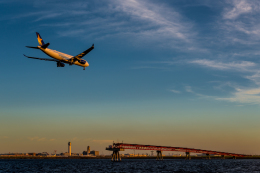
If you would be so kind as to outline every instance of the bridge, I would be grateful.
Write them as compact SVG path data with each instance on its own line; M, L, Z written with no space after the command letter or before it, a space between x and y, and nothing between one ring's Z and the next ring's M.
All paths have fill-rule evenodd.
M220 155L223 160L225 157L226 156L233 157L233 159L236 159L236 157L244 157L249 155L231 153L215 151L198 149L191 148L173 147L169 146L165 146L145 145L138 144L118 143L112 143L114 144L106 148L106 150L113 151L112 157L112 161L120 161L121 159L119 152L119 151L123 151L127 149L134 150L154 150L157 152L157 156L156 160L163 160L162 152L165 151L170 151L185 152L186 154L186 158L184 159L191 159L191 157L190 153L201 153L206 154L206 158L209 159L210 159L210 155Z

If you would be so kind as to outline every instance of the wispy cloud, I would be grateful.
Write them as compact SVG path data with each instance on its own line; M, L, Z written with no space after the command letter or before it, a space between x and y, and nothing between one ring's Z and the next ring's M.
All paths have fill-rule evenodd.
M247 89L242 89L236 88L236 90L233 94L232 96L228 97L221 97L215 99L217 100L223 100L231 102L247 103L252 104L260 104L260 86L259 88Z
M71 139L73 140L71 141L77 141L81 140L77 137L75 137Z
M256 0L249 0L251 1L243 0L234 0L226 2L231 2L226 5L227 6L224 10L223 14L223 18L219 20L219 27L222 32L225 41L228 41L229 44L243 44L252 50L252 47L248 47L248 46L257 45L260 38L260 23L257 16L259 16L260 14L260 2ZM239 51L239 52L244 51L244 49L240 50Z
M204 59L200 59L198 60L193 60L188 63L190 63L199 65L204 66L210 68L221 70L229 70L246 71L251 71L251 68L256 66L257 65L253 62L245 61L227 62L216 61Z
M113 142L113 140L94 140L96 139L92 140L92 142L98 143L101 144L108 143L112 144Z
M192 63L207 67L212 69L219 70L224 71L222 70L229 71L237 71L241 72L241 76L242 78L250 80L255 85L251 86L240 86L237 84L233 84L230 82L222 82L220 85L216 86L212 86L217 89L221 89L224 87L228 86L228 87L233 89L229 95L225 97L212 97L213 99L218 100L233 102L252 104L260 104L260 74L259 65L255 63L251 62L244 61L238 62L232 62L226 63L218 61L213 61L207 60L203 59L205 60L195 60L190 63ZM191 93L195 93L196 95L200 96L200 94L196 93L192 90L190 86L186 86L186 91ZM247 75L244 74L247 73Z
M176 10L167 8L167 7L160 5L151 3L150 1L149 1L127 0L121 1L120 0L115 2L120 5L116 8L118 8L127 14L132 17L133 20L147 22L150 26L157 27L156 32L157 32L161 35L166 35L172 37L178 38L178 39L186 41L190 41L188 36L191 36L191 24L185 23L181 21L182 17L181 16Z
M37 137L28 137L26 138L31 141L35 141L42 142L40 141L45 141L49 140L45 137L41 137L35 136Z
M165 46L183 51L206 51L200 47L198 42L194 42L197 34L193 27L194 26L193 22L184 16L176 9L173 6L169 7L166 3L144 0L143 1L137 0L113 0L97 2L98 1L79 1L77 0L72 2L66 1L66 5L58 1L35 2L34 5L37 11L13 16L13 18L35 18L31 20L37 25L37 21L43 27L56 27L56 31L60 36L77 37L83 39L87 37L93 37L97 39L115 38L122 39L128 38L129 41L142 42L151 44L159 42Z
M225 19L235 19L241 15L244 14L252 12L253 9L255 4L253 4L254 2L252 4L252 0L251 2L246 0L233 0L232 3L233 7L231 9L227 8L224 13L223 16Z
M199 93L194 91L191 86L185 86L185 88L186 92L191 93L194 95L198 96L199 98L206 99L214 99L215 97L216 96L212 96Z
M193 89L192 91L191 86L185 86L185 88L186 92L193 93Z
M175 94L180 94L181 92L180 91L171 89L170 92L177 93Z

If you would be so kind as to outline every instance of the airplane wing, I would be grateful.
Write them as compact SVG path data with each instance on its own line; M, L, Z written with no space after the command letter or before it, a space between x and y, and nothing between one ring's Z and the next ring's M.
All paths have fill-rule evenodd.
M58 62L58 60L53 59L43 58L31 57L24 55L25 57L35 59L49 61L53 61Z
M80 54L72 58L79 59L80 59L94 49L94 43L91 47Z
M38 47L29 46L25 46L28 48L39 49Z

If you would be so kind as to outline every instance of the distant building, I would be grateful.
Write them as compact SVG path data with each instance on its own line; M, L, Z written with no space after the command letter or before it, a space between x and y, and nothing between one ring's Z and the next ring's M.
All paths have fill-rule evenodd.
M83 151L83 155L89 155L88 152L89 151Z
M92 150L94 151L90 151L90 155L99 156L99 151L98 151Z
M29 156L36 156L36 153L28 153Z
M71 156L82 156L82 154L80 153L71 153Z
M83 151L83 155L90 155L90 146L87 146L87 151Z
M36 156L48 156L50 154L46 152L41 152L43 153L37 153Z
M135 155L133 154L128 153L123 155L126 157L133 157Z
M67 152L63 153L59 154L62 156L71 156L71 154Z

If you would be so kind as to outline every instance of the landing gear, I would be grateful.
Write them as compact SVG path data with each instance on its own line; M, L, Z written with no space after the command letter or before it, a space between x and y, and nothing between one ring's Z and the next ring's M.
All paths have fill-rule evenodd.
M82 69L85 70L85 67Z

